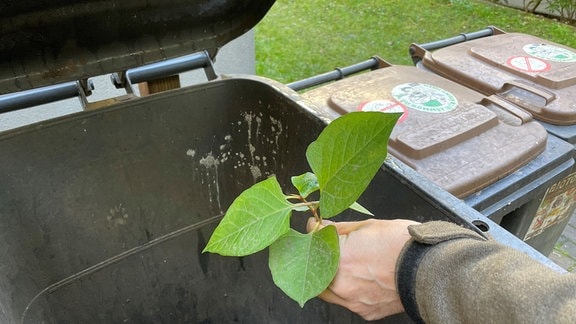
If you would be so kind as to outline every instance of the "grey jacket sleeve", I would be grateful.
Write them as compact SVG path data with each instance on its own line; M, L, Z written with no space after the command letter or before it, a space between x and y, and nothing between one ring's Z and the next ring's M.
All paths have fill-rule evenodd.
M576 274L561 274L535 261L526 255L469 230L448 222L431 222L408 227L412 239L405 247L397 264L397 278L398 290L407 313L415 322L434 323L576 323Z

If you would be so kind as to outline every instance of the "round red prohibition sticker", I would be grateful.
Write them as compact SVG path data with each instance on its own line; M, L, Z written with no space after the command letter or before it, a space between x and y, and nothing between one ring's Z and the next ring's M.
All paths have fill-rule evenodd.
M377 111L387 113L396 113L398 112L403 114L399 119L397 123L399 124L405 121L408 117L408 109L404 105L399 102L388 100L375 100L373 101L365 102L359 105L357 108L358 111Z
M518 70L526 72L543 72L547 71L551 69L551 67L549 63L541 59L533 57L525 56L512 56L507 61L507 65Z

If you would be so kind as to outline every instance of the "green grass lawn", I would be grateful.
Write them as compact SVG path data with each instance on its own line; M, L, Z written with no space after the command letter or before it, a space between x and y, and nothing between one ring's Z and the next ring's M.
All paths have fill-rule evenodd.
M491 25L496 26L508 32L523 32L576 48L576 31L574 27L545 18L484 1L462 0L277 0L267 15L256 27L256 57L258 74L286 83L304 78L365 60L375 54L394 64L413 64L407 51L411 43L423 43L453 36L463 32L475 31Z

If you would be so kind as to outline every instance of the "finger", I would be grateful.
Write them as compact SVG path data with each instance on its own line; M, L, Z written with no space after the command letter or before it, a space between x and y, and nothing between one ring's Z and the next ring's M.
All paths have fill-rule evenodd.
M359 221L357 222L341 222L333 223L333 224L336 228L339 235L346 235L350 233L359 229L367 224L367 221Z
M322 220L322 224L318 224L317 219L313 217L310 217L307 222L306 228L307 232L310 232L317 228L317 229L321 229L328 225L332 225L335 224L334 222L326 220Z
M317 219L313 217L310 217L307 222L306 228L307 232L312 232L315 228L320 229L328 225L334 225L336 228L339 235L346 235L354 231L359 229L369 221L347 222L335 222L323 219L321 224L318 224Z
M334 293L329 289L325 289L318 297L326 302L342 306L345 306L346 302L344 299Z

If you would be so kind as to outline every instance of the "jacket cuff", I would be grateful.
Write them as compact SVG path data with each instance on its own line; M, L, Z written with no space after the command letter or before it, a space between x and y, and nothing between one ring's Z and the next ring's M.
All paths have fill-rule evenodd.
M424 323L419 311L416 301L415 286L416 277L418 266L426 253L430 248L430 246L417 242L412 239L404 248L400 258L397 264L396 275L397 290L406 313L415 323Z
M396 275L397 289L406 313L416 323L424 323L417 304L416 293L415 288L419 266L422 262L428 252L439 244L446 241L465 238L479 240L488 240L485 236L452 223L441 221L432 222L409 226L408 230L412 238L404 247L399 257L396 270Z

